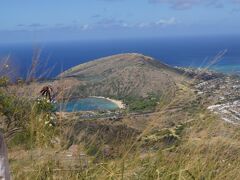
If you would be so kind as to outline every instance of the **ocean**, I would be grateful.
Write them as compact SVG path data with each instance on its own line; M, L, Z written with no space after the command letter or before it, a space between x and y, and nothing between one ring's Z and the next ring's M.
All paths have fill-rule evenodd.
M8 68L12 70L11 76L25 78L31 66L33 54L41 50L36 76L42 75L46 78L52 78L54 77L63 71L73 66L99 58L120 53L139 53L156 58L156 59L173 66L194 67L201 67L208 66L218 54L226 50L226 52L218 63L209 67L221 72L230 73L240 73L240 37L232 37L197 37L159 38L137 39L106 40L63 42L41 43L0 44L0 57L2 65L5 63L3 59L9 56Z
M70 112L79 111L83 111L108 110L115 110L119 108L116 104L106 99L102 98L88 97L90 98L85 98L71 101L63 102L59 103L57 107L57 110L60 111Z

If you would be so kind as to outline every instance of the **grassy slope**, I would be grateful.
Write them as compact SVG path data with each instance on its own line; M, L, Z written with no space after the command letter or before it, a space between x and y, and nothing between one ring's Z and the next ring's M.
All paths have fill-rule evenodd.
M104 122L98 120L89 122L92 128L83 128L89 130L80 131L83 138L80 144L78 143L69 150L63 150L58 144L53 148L34 148L27 151L20 147L11 148L9 153L13 177L16 179L45 179L46 177L60 179L167 179L239 179L239 149L240 145L239 140L239 128L226 123L220 120L216 116L209 113L205 108L201 106L201 101L197 99L190 89L185 86L181 86L178 90L175 97L170 104L159 105L156 112L148 115L136 115L126 116L121 122L114 122L110 121ZM72 120L61 125L69 132L73 131L78 120L72 125ZM66 155L72 153L74 147L77 155L85 153L85 155L70 157ZM127 133L126 127L131 132L135 129L136 134ZM122 141L115 141L120 133ZM103 156L102 152L107 149L107 155ZM82 121L80 125L85 125Z
M183 78L183 75L177 70L171 67L157 61L150 57L145 56L140 54L130 53L132 54L121 54L103 58L76 66L66 71L59 75L59 77L66 78L73 77L78 79L82 82L78 84L78 87L74 88L72 96L88 96L92 95L101 96L112 96L116 97L121 98L128 96L137 96L146 97L150 93L164 94L170 89L174 89L176 82Z
M44 123L37 122L36 114L32 108L28 109L30 120L28 130L35 133L34 138L27 136L18 136L13 140L8 141L10 162L13 179L130 179L236 179L240 178L239 171L239 150L240 144L239 127L228 124L222 121L217 117L206 110L201 103L201 100L196 97L189 86L181 83L168 95L161 97L155 112L147 114L126 114L122 120L116 121L109 120L105 121L97 119L89 121L84 121L73 115L69 115L65 117L58 117L59 124L56 128L56 137L53 138L46 136L49 131L45 127ZM63 79L59 87L68 89L68 85ZM70 83L79 81L74 78L66 81ZM33 84L35 89L39 89L40 84ZM50 147L43 142L52 142ZM29 88L29 94L32 96L31 86ZM22 91L26 89L23 86ZM29 96L23 92L23 95Z

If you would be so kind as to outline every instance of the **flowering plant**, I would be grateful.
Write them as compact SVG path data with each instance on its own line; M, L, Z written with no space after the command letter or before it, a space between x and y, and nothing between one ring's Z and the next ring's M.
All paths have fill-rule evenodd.
M40 121L44 121L45 126L53 127L56 123L56 117L55 113L56 109L55 102L51 102L50 100L45 97L38 97L36 101L36 109L38 113L39 115L40 113L39 120Z

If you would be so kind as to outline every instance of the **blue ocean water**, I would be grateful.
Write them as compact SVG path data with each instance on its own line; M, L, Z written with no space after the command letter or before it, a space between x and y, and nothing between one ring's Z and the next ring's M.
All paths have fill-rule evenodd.
M208 65L217 54L227 48L227 52L218 64L210 67L222 72L239 73L240 71L240 37L209 37L190 37L145 39L133 39L111 40L82 41L70 42L43 43L27 44L0 44L0 59L3 59L10 54L11 64L10 62L11 70L14 70L13 76L21 77L25 77L31 66L33 54L36 49L41 49L40 65L38 65L37 74L38 75L44 74L45 78L54 77L61 72L73 66L101 57L122 53L133 53L131 52L141 53L155 58L167 64L175 66L183 66L187 67L191 66L196 67L202 67Z
M102 98L88 97L90 98L86 98L75 100L70 101L63 103L59 103L57 109L66 112L85 111L100 110L113 110L118 109L118 106L114 103L106 99Z

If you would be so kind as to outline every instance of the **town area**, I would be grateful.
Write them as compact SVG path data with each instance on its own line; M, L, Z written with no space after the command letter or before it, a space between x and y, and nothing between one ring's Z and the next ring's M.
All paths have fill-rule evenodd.
M231 123L236 124L240 124L240 77L238 76L229 76L225 76L217 77L209 80L201 81L194 86L196 92L199 97L205 99L208 104L208 109L213 112L217 114L224 120Z

